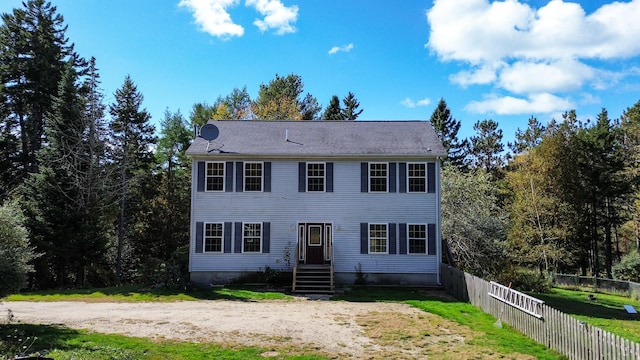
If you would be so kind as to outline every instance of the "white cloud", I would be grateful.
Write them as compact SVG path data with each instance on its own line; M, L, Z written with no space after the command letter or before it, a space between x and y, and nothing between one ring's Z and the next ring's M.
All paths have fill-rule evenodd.
M516 115L538 113L549 113L569 110L574 107L573 103L567 99L562 98L549 93L531 94L526 98L518 98L510 96L498 96L492 95L480 101L472 101L464 108L470 112L481 113L495 113L499 115Z
M409 108L414 108L420 106L425 106L430 105L431 101L428 97L421 100L415 101L408 97L401 101L402 105Z
M188 8L193 14L195 22L200 26L201 30L213 36L225 39L235 36L242 36L244 33L244 28L231 20L231 15L227 12L227 8L237 5L239 0L181 0L178 6Z
M527 93L550 92L563 92L577 90L583 87L585 82L594 78L596 71L592 68L580 62L573 59L562 59L564 60L538 62L528 61L518 61L504 68L499 75L498 84L503 88L509 91L519 94Z
M282 35L289 33L294 33L297 29L291 24L296 22L298 18L298 13L299 9L297 5L287 7L279 0L246 0L246 5L255 7L260 14L264 16L263 20L256 19L253 24L255 25L263 32L267 31L274 28L277 35Z
M353 43L349 43L351 44L340 46L335 46L331 48L328 52L328 54L332 55L337 53L340 52L347 52L351 51L354 47Z
M499 109L513 113L519 105L523 111L538 103L545 108L550 104L561 104L556 94L582 90L586 87L598 90L606 89L618 83L626 76L631 76L628 71L605 70L597 67L597 60L617 60L640 55L640 43L637 39L640 29L640 0L607 3L588 15L579 3L554 0L537 9L528 5L526 0L435 0L433 6L426 14L431 30L427 47L443 61L454 61L468 67L450 76L450 81L462 87L474 85L490 85L520 96L478 101L468 105L470 109ZM540 93L555 97L553 101L539 101ZM608 61L607 66L616 66L617 62Z

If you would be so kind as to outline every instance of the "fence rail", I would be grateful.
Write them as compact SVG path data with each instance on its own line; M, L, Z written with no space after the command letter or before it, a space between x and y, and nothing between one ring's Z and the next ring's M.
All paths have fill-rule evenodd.
M571 274L553 274L554 280L556 284L564 286L585 286L600 290L626 293L628 297L640 298L640 283L595 277L582 276Z
M540 302L541 318L529 314L513 306L504 306L503 302L491 296L491 283L447 265L441 264L441 273L443 286L448 293L462 301L467 301L513 327L538 342L557 351L571 359L583 360L600 359L610 359L633 360L640 359L640 344L631 341L580 321L545 304Z

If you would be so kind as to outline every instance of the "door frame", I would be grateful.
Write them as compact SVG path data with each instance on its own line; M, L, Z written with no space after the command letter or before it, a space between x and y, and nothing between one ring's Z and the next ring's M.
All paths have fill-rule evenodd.
M311 239L308 239L309 229L312 227L320 227L320 240L322 248L322 264L331 264L333 257L333 229L334 227L332 222L297 222L297 243L298 247L297 250L298 256L296 260L298 264L306 264L307 260L307 248L311 246L308 242Z

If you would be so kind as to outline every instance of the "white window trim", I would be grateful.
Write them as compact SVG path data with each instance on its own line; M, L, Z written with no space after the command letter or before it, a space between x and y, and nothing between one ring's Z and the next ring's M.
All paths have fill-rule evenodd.
M224 253L224 242L225 234L224 223L216 222L209 222L211 223L206 223L204 224L204 228L202 240L202 247L203 253L212 254L217 254ZM207 226L212 224L216 225L220 225L222 231L220 239L221 241L221 250L219 251L207 251L206 248L206 241L209 237L208 238L206 234Z
M260 192L264 192L264 185L265 171L264 162L258 161L246 161L244 162L243 163L243 192L252 192L256 193ZM260 164L261 166L261 183L260 190L247 190L247 173L246 175L247 168L246 164Z
M387 223L368 223L368 254L377 255L385 255L389 254L389 224ZM384 225L386 230L386 248L385 252L372 252L371 249L371 225Z
M428 183L428 167L426 162L408 162L406 168L406 187L407 193L427 193ZM425 171L424 182L425 180L425 186L424 191L414 191L410 190L410 179L413 178L418 178L416 177L410 177L410 165L414 165L412 164L419 164L424 165Z
M326 192L327 184L327 167L326 162L307 162L305 166L306 176L305 175L306 183L306 192L317 193L322 193ZM322 191L312 190L309 189L309 178L310 180L309 171L309 165L311 164L322 164L324 165L323 172L323 189ZM315 178L320 178L318 177L312 177Z
M428 224L424 223L408 223L406 229L406 233L407 237L406 241L407 251L407 255L414 256L427 256L429 251L428 246ZM425 239L424 237L425 245L425 252L423 253L411 253L410 250L410 240L411 238L409 229L411 225L417 225L424 226L425 230Z
M371 193L388 193L389 191L389 163L387 162L369 162L367 168L368 174L368 192ZM386 174L385 179L386 183L386 187L385 191L372 191L372 186L371 166L377 164L382 164L386 165ZM375 177L378 178L380 177Z
M226 162L220 161L208 161L206 162L205 163L205 192L225 192L226 181L226 170L227 172ZM210 176L208 176L208 164L213 164L211 163L221 164L223 165L222 184L222 190L208 190L208 183Z
M242 225L242 234L241 238L242 244L242 253L251 254L260 254L262 253L263 245L264 227L262 222L243 222ZM245 251L245 236L244 231L245 225L249 225L251 224L255 224L259 225L260 229L260 238L259 240L260 246L258 251Z

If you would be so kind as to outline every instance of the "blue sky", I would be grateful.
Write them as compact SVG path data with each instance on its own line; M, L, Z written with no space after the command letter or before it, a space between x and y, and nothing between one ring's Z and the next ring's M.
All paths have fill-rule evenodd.
M460 137L473 136L473 125L477 120L492 119L499 123L507 142L512 139L517 128L525 129L529 116L534 116L544 123L570 109L576 109L580 119L594 118L604 106L614 119L640 99L640 0L618 2L586 0L576 2L520 0L495 1L481 0L352 0L348 1L322 0L52 0L68 26L67 35L82 57L96 57L107 104L113 101L113 92L122 85L126 75L130 75L145 98L144 105L158 125L165 110L180 111L187 117L194 102L212 102L245 85L252 98L256 97L260 84L269 82L276 75L298 74L302 77L306 88L325 108L333 94L342 98L350 91L356 94L363 110L360 120L427 120L441 97L446 100L454 117L462 122ZM1 0L0 12L4 13L21 6L21 0Z

